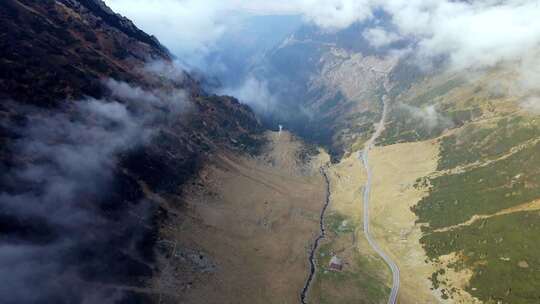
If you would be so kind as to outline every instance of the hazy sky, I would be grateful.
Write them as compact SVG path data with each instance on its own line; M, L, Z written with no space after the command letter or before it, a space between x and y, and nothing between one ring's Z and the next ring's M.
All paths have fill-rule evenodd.
M374 9L383 9L392 16L392 20L398 29L398 33L392 33L390 37L401 36L413 36L421 41L422 50L428 54L450 53L454 61L459 64L491 64L499 59L511 57L540 42L540 6L538 0L483 0L472 3L443 0L260 0L105 0L112 8L132 19L145 30L155 34L168 46L174 50L186 50L203 51L224 32L234 19L233 12L264 14L302 14L305 19L328 29L337 29L345 27L356 21L372 18ZM385 35L379 31L372 36L380 42L380 38Z
M435 0L237 0L105 0L112 8L130 18L145 31L155 34L163 43L179 56L187 58L194 55L199 56L213 47L213 43L235 24L238 14L299 14L308 22L312 22L327 30L337 30L348 26L355 22L375 18L374 10L384 11L391 17L392 33L383 27L367 28L363 34L373 46L380 47L402 38L410 39L417 42L417 47L413 50L418 57L427 59L444 56L449 59L450 67L456 69L490 67L507 60L524 60L530 63L531 53L537 49L540 43L540 0L488 0L466 1ZM540 75L539 64L534 63L532 74Z
M326 28L343 28L358 20L366 18L370 13L370 7L362 0L344 0L340 1L328 0L294 0L290 1L278 0L269 1L257 0L106 0L107 4L115 10L131 19L144 30L155 35L169 48L179 55L185 55L194 52L204 52L211 48L213 43L227 30L237 24L239 15L245 14L266 15L270 14L277 15L301 15L308 21L312 21Z

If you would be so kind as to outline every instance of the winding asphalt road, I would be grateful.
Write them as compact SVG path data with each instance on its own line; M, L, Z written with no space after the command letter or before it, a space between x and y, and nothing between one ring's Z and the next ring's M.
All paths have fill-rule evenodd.
M358 154L358 158L362 161L367 173L367 180L364 187L363 200L363 209L364 213L363 226L365 236L369 244L374 250L385 262L391 270L392 274L392 286L390 295L388 300L388 304L396 304L400 285L400 272L396 263L379 247L370 234L369 206L373 175L369 163L369 152L373 147L376 140L383 132L387 114L387 102L386 95L383 99L383 111L381 119L375 132L365 146L364 150ZM325 170L321 167L321 171L326 183L326 201L320 215L320 233L313 243L309 256L310 268L310 272L300 295L300 300L302 304L307 304L306 300L308 292L315 275L316 269L315 256L321 240L325 238L326 232L324 222L324 218L330 202L329 198L330 194L329 183L328 177Z
M388 304L396 304L400 285L400 271L397 265L378 245L374 240L370 232L369 206L373 175L369 163L369 152L373 147L376 139L380 136L384 129L384 124L386 120L387 112L387 106L386 97L383 97L383 113L376 131L366 144L364 150L358 154L359 159L361 159L367 173L367 181L364 188L363 199L363 209L364 213L363 226L365 236L369 244L374 250L385 262L391 270L392 274L392 286L390 295L388 300Z

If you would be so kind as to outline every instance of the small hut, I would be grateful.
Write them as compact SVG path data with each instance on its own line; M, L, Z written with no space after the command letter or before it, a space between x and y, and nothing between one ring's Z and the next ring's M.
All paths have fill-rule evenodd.
M342 271L343 267L343 263L341 259L336 256L333 256L330 261L329 265L329 269L333 271Z

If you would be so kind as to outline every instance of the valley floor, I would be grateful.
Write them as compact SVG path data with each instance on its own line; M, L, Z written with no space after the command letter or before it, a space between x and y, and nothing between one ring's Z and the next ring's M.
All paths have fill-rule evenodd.
M165 256L162 260L163 270L152 288L160 292L160 303L300 303L300 293L309 273L309 253L320 231L319 218L326 200L327 186L319 168L324 167L328 178L330 202L324 218L325 235L314 255L316 268L305 303L387 303L392 279L389 268L367 242L363 230L363 189L367 177L365 169L354 152L337 163L331 163L328 154L305 145L287 133L268 133L270 144L260 157L241 157L224 154L212 160L186 190L181 200L164 200L161 205L171 214L162 229ZM526 159L522 154L536 161L536 141L528 141L507 153L450 170L441 165L469 152L446 153L448 139L461 130L450 131L434 139L373 147L369 155L372 178L370 210L371 234L381 248L399 267L401 284L398 300L399 304L458 303L491 303L488 297L501 292L497 287L481 287L490 282L488 277L482 275L483 271L493 271L496 280L506 273L520 277L534 277L535 258L527 242L519 237L523 232L535 237L537 212L540 208L538 199L519 201L502 209L504 200L498 200L495 212L479 211L459 208L457 199L445 204L443 208L454 208L451 213L441 213L436 194L440 191L450 191L441 198L447 200L466 191L476 195L477 189L463 187L470 173L480 183L504 173L510 177L510 186L516 188L521 174L492 169L500 163ZM520 297L530 291L525 286L522 293L507 293L499 297ZM512 287L515 280L502 278L500 282ZM503 197L508 200L524 192L515 191ZM490 204L469 206L489 209L494 205ZM525 174L529 174L519 162L516 166ZM512 230L504 224L508 221L514 222ZM535 189L527 183L523 183L526 190ZM477 248L481 254L477 254L469 248ZM470 259L478 259L471 265Z
M171 215L162 228L162 238L170 252L163 260L164 270L155 281L155 288L161 291L161 303L298 303L301 290L308 274L308 250L319 231L319 216L326 197L326 186L318 169L330 160L324 151L307 163L302 160L307 148L293 138L288 132L269 134L270 143L267 151L257 158L222 155L212 160L186 190L182 201L168 201L165 205Z
M325 165L330 185L330 205L325 217L326 235L315 254L316 272L307 297L307 303L386 303L392 282L389 269L378 255L372 250L363 234L362 191L367 176L361 162L354 154L335 164L330 164L328 155L322 151L310 156L309 148L286 132L269 134L270 143L266 152L256 158L222 154L211 161L185 191L181 200L161 198L161 205L168 211L169 217L161 228L162 272L155 280L153 288L159 295L159 303L299 303L299 296L309 271L308 255L314 240L319 233L319 217L326 198L326 186L319 169ZM370 208L372 232L377 242L398 265L401 271L401 284L399 303L438 303L443 301L440 292L432 290L431 274L437 271L437 265L426 263L427 257L420 243L422 233L411 208L425 195L425 191L414 187L415 181L436 171L439 147L438 140L375 147L370 154L370 162L373 169L373 185ZM470 272L446 274L458 286L470 278ZM454 303L473 303L473 297L460 290L454 297ZM332 271L330 261L334 255L344 263L342 271Z

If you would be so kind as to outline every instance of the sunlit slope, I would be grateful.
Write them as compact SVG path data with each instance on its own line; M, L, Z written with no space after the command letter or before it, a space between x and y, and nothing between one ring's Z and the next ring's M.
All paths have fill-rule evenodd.
M415 187L428 191L428 195L412 208L423 231L421 242L431 262L440 266L439 270L432 275L433 288L442 291L443 297L452 300L458 289L448 276L449 272L471 272L470 279L465 286L465 291L487 303L537 303L540 299L540 278L537 270L540 266L538 242L538 231L540 227L538 208L536 202L540 197L540 116L528 104L534 93L520 89L518 80L510 70L497 69L481 75L445 74L425 79L395 97L389 123L380 143L384 145L406 142L436 139L440 145L438 171L417 180Z
M185 188L182 197L155 196L157 203L171 215L163 221L160 230L160 245L164 254L160 260L160 272L156 277L150 289L159 291L162 303L298 303L301 291L309 272L308 256L311 245L319 228L319 219L326 193L323 179L318 169L328 161L328 155L303 144L288 133L268 133L268 144L262 153L256 157L240 156L226 152L213 157Z

